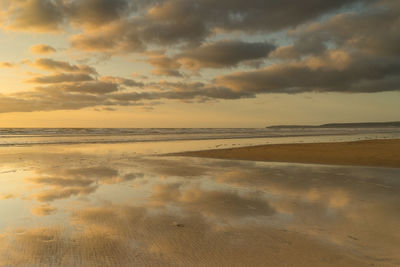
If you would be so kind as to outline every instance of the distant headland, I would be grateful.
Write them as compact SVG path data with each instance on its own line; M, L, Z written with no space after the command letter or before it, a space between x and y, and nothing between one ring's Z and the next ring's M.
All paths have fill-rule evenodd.
M275 128L273 129L282 128L365 128L386 127L400 127L400 121L395 121L397 122L373 122L351 123L334 123L318 125L278 125L268 126L265 128Z

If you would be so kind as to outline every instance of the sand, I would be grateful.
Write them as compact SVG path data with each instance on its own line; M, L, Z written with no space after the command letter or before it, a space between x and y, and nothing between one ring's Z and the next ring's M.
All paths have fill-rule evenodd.
M282 144L276 145L266 145L234 148L209 150L178 153L174 155L222 159L251 160L256 161L279 162L307 163L337 165L369 166L378 167L400 168L400 139L392 139L390 140L372 140L349 142L323 143Z
M398 223L400 219L400 169L294 164L268 164L249 161L230 161L188 157L163 157L139 154L136 144L105 144L107 145L75 146L67 145L49 146L13 147L0 150L0 244L0 266L211 266L400 266ZM194 147L188 145L184 149L189 150ZM166 153L177 151L175 147Z

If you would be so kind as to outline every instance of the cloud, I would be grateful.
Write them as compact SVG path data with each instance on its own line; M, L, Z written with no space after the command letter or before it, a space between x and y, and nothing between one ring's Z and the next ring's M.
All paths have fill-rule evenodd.
M313 23L305 27L294 31L293 35L296 39L293 45L281 47L272 53L272 57L283 59L285 61L268 66L264 69L246 72L238 72L222 76L216 78L217 84L241 91L248 91L262 93L274 92L293 93L311 91L328 92L379 92L400 90L400 48L396 45L400 40L400 32L395 30L400 24L398 17L400 13L400 7L397 1L381 1L362 12L336 15L326 21Z
M0 68L12 68L16 65L15 64L8 62L0 62Z
M0 95L0 113L63 110L74 110L89 107L93 107L104 106L108 107L129 106L141 106L148 101L150 106L153 101L169 100L202 102L223 99L233 99L248 98L256 96L253 92L235 91L230 88L201 83L165 82L143 84L127 79L123 79L116 77L106 77L103 81L101 77L99 80L76 82L68 81L65 78L70 76L56 74L52 76L37 77L30 82L55 82L47 85L34 87L32 91L25 91L7 95ZM123 87L128 88L146 88L146 91L138 92L131 89L122 91Z
M359 2L355 0L322 1L312 0L305 0L300 7L295 0L285 0L278 3L272 0L267 1L255 0L244 2L240 0L224 0L216 2L201 0L171 0L147 1L107 0L31 0L15 1L5 0L7 4L3 4L7 18L8 28L14 30L43 32L48 31L57 31L64 26L72 23L76 26L88 26L92 28L124 20L135 15L135 20L144 39L155 42L189 40L191 41L201 39L212 33L216 29L223 29L229 31L274 31L298 25L347 5Z
M79 177L53 177L48 176L44 177L40 177L32 178L29 180L37 184L43 184L48 186L53 185L53 186L66 187L73 186L82 187L89 186L94 183L94 181L83 177L77 176Z
M140 38L136 26L129 22L125 21L118 21L109 25L105 25L100 31L87 32L73 36L71 38L70 42L72 47L81 50L92 52L122 53L140 52L144 51L146 46Z
M42 58L23 64L51 73L31 75L26 81L35 85L31 90L0 95L0 112L22 112L79 109L91 107L101 110L110 110L125 106L139 106L171 100L186 102L199 102L249 98L253 98L260 94L276 93L330 92L363 93L400 91L400 75L399 24L400 6L396 0L370 0L362 1L350 0L328 1L305 0L300 7L295 0L273 1L254 0L249 2L234 0L209 1L205 0L156 0L152 1L66 0L42 1L22 0L3 2L2 11L11 16L4 19L7 27L18 24L21 19L18 14L22 12L29 12L29 21L44 10L55 9L61 14L59 19L40 18L52 22L53 26L48 25L49 30L60 29L71 26L76 28L66 33L73 48L93 52L102 52L109 56L136 53L134 62L146 62L153 68L148 72L154 74L145 82L114 76L101 76L92 66L48 58ZM158 81L156 76L169 76L166 81ZM12 67L13 63L3 62L1 67ZM38 21L32 27L44 28Z
M72 0L28 0L16 1L4 0L8 3L2 5L3 12L6 17L5 21L6 29L11 30L29 32L60 32L69 24L73 24L79 27L83 25L92 26L97 26L117 20L124 14L129 14L130 9L127 1L123 0L84 0L80 1Z
M180 67L192 70L197 70L205 68L224 68L235 67L241 63L266 58L271 51L275 49L275 46L266 42L254 42L256 43L245 42L238 40L225 40L203 44L198 47L190 48L174 56L168 56L162 53L148 53L149 59L145 61L156 68L151 72L155 75L175 76L178 77L183 76L179 71Z
M94 94L71 92L67 92L60 90L60 87L52 86L50 88L40 87L33 91L20 92L12 95L0 95L0 113L17 112L47 111L60 110L75 110L90 107L106 105L108 104L107 99L99 94ZM61 86L61 90L70 88L78 90L70 86ZM96 90L96 87L91 89Z
M380 1L371 6L363 12L357 12L345 14L341 14L334 16L325 22L319 23L313 23L307 27L298 31L295 35L300 36L298 43L305 42L303 41L312 38L321 43L327 43L343 49L354 50L364 53L372 54L376 56L394 56L398 57L400 54L400 48L394 44L400 40L400 34L396 29L400 24L398 17L400 14L400 6L398 2L390 0L391 1Z
M196 41L201 40L216 30L253 32L260 31L275 31L290 27L296 26L340 7L357 2L356 0L343 0L332 2L324 2L312 0L303 1L302 6L298 6L296 1L288 0L278 2L272 1L255 0L248 2L244 2L240 0L206 1L167 0L149 9L144 17L147 23L145 33L155 32L152 37L147 39L160 42L176 42L184 40Z
M135 81L135 80L125 78L109 76L103 76L98 79L104 82L108 82L117 84L122 86L131 87L140 88L144 86L144 83Z
M73 82L77 82L92 81L93 79L90 75L86 74L68 74L60 73L62 74L58 74L43 76L37 76L26 80L25 82L30 83L49 84L54 83Z
M9 112L23 112L42 111L65 110L75 110L88 107L107 106L107 107L114 106L127 105L126 101L116 101L112 94L120 90L120 84L111 82L106 82L99 80L95 81L73 82L65 82L65 80L57 80L62 83L55 83L44 86L38 86L30 91L25 91L7 95L0 95L0 113ZM62 75L56 75L50 79L47 76L47 82L57 82L52 78L57 77L65 77ZM127 104L132 106L143 105L142 103L131 102Z
M39 58L41 59L37 59L32 63L31 64L32 66L43 70L54 71L74 72L90 74L97 74L97 71L93 68L87 65L72 65L69 63L64 61L60 61L47 58Z
M279 1L279 3L275 1L269 1L255 0L250 2L246 2L239 0L223 0L217 2L207 1L203 1L205 10L213 10L209 16L213 18L218 26L223 29L232 30L257 31L275 31L290 27L293 27L311 20L344 6L358 2L357 0L322 1L314 0L303 1L301 6L297 5L297 1L289 0Z
M33 53L38 54L48 54L56 52L56 49L48 45L40 44L36 45L34 45L30 47L30 51Z
M93 82L54 84L47 86L37 87L32 91L21 92L9 95L0 95L0 113L65 110L75 110L89 107L108 106L106 107L131 106L142 106L145 104L152 105L152 101L159 100L194 101L201 102L225 99L231 99L250 98L256 96L252 92L236 91L223 87L216 87L203 84L190 84L180 83L167 85L163 83L157 84L151 84L152 87L165 88L165 91L131 92L118 92L119 88L118 84L99 82L93 81Z
M246 61L255 60L267 57L270 52L275 49L275 46L266 42L258 42L252 43L240 41L225 40L217 42L204 44L199 47L183 52L177 56L178 61L186 68L191 69L213 68L234 67L240 63Z
M62 6L62 2L58 0L54 1L48 0L24 0L20 1L9 1L5 14L8 20L4 23L6 24L6 29L10 30L30 32L54 32L61 31L61 27L65 19L65 15Z
M153 69L152 74L160 76L170 76L181 77L182 75L178 70L181 66L181 64L173 58L167 56L162 53L148 53L149 57L150 58L145 61L149 64L155 67L155 69Z
M322 22L313 22L308 25L290 31L289 34L294 40L293 45L280 47L270 55L276 58L291 59L298 59L305 56L317 56L325 52L330 49L340 49L348 51L355 51L362 53L378 56L399 56L400 50L395 44L400 40L400 35L396 29L399 25L398 18L400 14L400 8L396 1L382 1L370 2L374 4L364 6L362 10L358 12L350 12L337 14Z
M122 16L113 9L109 12L111 19L109 24L105 25L102 20L96 24L102 29L96 30L92 28L91 30L75 36L71 40L71 45L75 48L84 50L117 53L140 52L146 49L150 44L163 45L174 45L184 43L194 45L198 45L218 31L224 31L228 32L237 31L252 34L258 32L269 32L278 31L290 27L294 27L312 20L322 15L338 9L344 6L356 3L359 0L344 0L325 2L314 0L303 1L300 8L294 0L286 0L282 2L254 0L249 3L238 0L225 0L217 2L193 0L167 0L163 1L155 1L135 9L135 16Z
M153 75L162 76L180 77L181 77L184 75L178 70L163 68L155 68L157 69L153 69L152 72Z
M400 85L398 82L400 78L400 61L394 58L384 58L365 55L350 55L342 51L330 51L319 57L309 58L305 60L288 64L286 63L271 65L261 70L235 73L217 77L216 80L217 84L231 88L237 91L243 91L257 93L267 93L271 92L280 93L297 93L310 91L325 92L378 92L400 90Z
M147 87L157 89L161 91L154 91L139 93L136 92L115 94L110 97L116 100L131 102L129 101L152 100L170 99L177 100L191 100L204 101L216 99L236 99L250 97L254 97L254 94L246 92L238 92L225 87L220 87L199 83L172 83L163 82L150 84Z
M3 200L12 199L16 197L14 194L2 194L4 195L0 195L0 199Z
M125 0L75 0L66 2L66 12L70 18L73 23L79 26L84 25L91 27L96 27L121 19L124 15L128 15L130 11L129 1Z
M57 94L57 92L77 93L87 94L100 95L107 94L113 92L119 91L118 84L99 81L90 81L88 82L80 82L61 84L57 84L51 85L44 87L35 87L36 91L40 93L52 93Z

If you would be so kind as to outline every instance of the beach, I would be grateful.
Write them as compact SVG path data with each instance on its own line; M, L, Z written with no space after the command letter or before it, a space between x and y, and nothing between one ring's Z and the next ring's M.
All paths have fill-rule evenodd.
M261 162L252 151L272 147L288 153L292 147L306 147L310 144L287 144L232 148L199 153L209 153L233 151L231 155L247 160L188 157L184 153L172 154L178 151L203 150L210 147L243 146L249 143L261 144L262 140L226 140L161 141L155 142L84 144L62 144L3 147L0 151L0 248L0 266L245 266L398 266L400 262L398 251L400 236L397 231L400 214L398 207L400 203L400 169L395 168L292 163L288 162ZM350 146L355 154L360 155L361 148L371 144L380 149L389 147L381 159L388 157L390 150L396 156L397 140L373 140L353 143L314 143L312 147L340 148ZM282 156L272 161L284 161ZM297 159L285 157L286 161Z
M30 0L0 0L0 267L198 267L400 267L400 0L284 0Z
M246 160L274 162L311 163L316 164L366 166L396 168L400 168L400 139L393 139L391 140L369 140L350 142L287 144L265 145L223 149L218 149L177 153L175 155L210 158L221 159Z

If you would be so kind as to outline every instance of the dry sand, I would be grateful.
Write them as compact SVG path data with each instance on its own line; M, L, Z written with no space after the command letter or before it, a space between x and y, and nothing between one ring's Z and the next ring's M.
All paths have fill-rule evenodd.
M220 149L179 153L173 155L223 159L251 160L256 161L281 162L307 163L320 164L343 165L366 166L383 167L400 168L400 139L394 139L390 140L374 140L334 143L313 143L291 144L266 145L225 149Z

